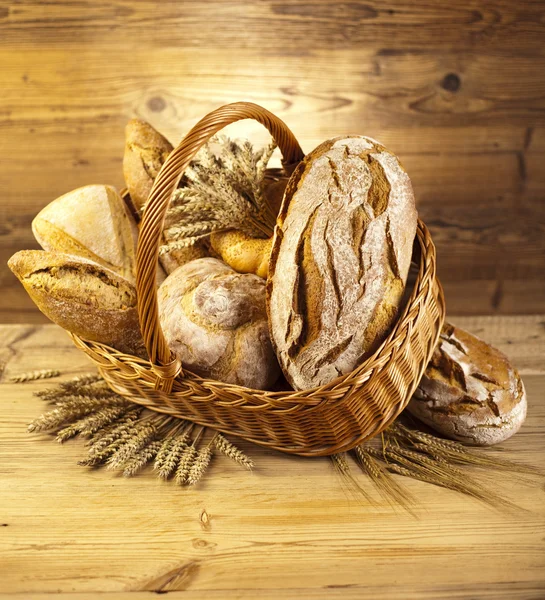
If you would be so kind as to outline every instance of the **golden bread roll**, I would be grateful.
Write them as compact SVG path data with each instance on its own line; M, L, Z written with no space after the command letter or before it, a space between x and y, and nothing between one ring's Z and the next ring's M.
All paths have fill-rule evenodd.
M267 278L269 258L272 246L272 238L265 239L253 238L242 232L234 230L212 233L210 237L210 242L213 249L222 259L226 263L239 273L251 273L263 278Z

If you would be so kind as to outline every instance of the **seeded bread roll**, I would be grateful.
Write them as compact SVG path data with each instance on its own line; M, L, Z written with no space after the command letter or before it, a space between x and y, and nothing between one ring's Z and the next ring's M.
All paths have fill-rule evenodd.
M284 374L295 389L305 389L325 384L342 374L350 372L377 349L388 333L397 316L410 264L417 219L412 186L409 178L396 157L372 139L358 136L328 140L310 153L298 166L289 180L275 231L268 276L268 306L272 340Z
M38 213L32 223L32 229L35 237L44 250L80 256L107 267L131 281L135 278L135 259L137 239L137 226L124 202L113 186L103 185L89 185L72 191L54 200Z
M8 260L8 265L21 282L32 299L44 315L63 328L89 340L103 343L126 353L145 357L146 353L140 332L136 304L136 290L131 282L103 266L88 260L70 255L36 250L25 250L17 253Z
M158 296L160 323L168 344L188 370L205 377L257 389L269 389L279 376L280 370L270 342L265 303L265 281L255 275L238 273L219 260L210 257L195 260L179 268L167 277L159 289Z
M518 431L526 417L527 403L524 387L520 376L504 354L473 335L450 324L444 325L437 347L421 381L408 407L409 412L445 436L474 445L491 445L504 441Z

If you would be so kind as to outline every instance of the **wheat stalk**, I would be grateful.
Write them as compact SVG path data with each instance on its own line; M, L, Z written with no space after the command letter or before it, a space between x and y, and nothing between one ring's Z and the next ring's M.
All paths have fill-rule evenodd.
M155 457L161 446L162 442L158 440L153 441L133 455L125 462L124 466L123 475L126 477L131 477L133 476L144 467Z
M387 470L382 467L364 445L359 445L354 449L358 463L363 472L370 477L371 481L375 484L378 490L384 498L400 505L407 509L414 503L414 499L407 490L399 485L393 478Z
M107 459L107 468L110 470L121 467L150 442L157 434L157 426L152 422L142 421L139 426L134 428L130 435L119 448Z
M22 383L30 381L53 378L57 377L61 374L59 370L49 369L42 369L13 376L8 380L12 383Z
M163 443L160 454L157 455L154 467L158 472L158 476L162 479L168 479L175 470L182 454L188 446L187 443L190 437L190 427L182 434L174 437L168 438Z
M189 447L193 423L148 411L112 391L104 380L97 375L89 374L59 384L56 388L40 391L36 395L45 401L55 405L54 409L42 415L28 426L31 431L57 431L57 441L62 442L78 434L89 438L87 442L87 457L78 464L92 467L104 464L110 469L121 468L125 476L132 476L152 460L159 477L166 479L176 471L176 481L182 484L189 483L193 485L202 478L212 457L212 447L217 440L214 436L208 446L198 451L197 444L206 431L202 427ZM232 458L243 464L252 465L251 461L232 445L225 450L231 454Z
M176 471L175 478L175 482L179 485L185 485L188 481L190 471L194 462L197 457L198 453L194 445L191 445L184 449L179 461Z
M62 443L79 433L85 436L89 436L115 421L129 410L129 406L111 406L97 411L58 431L56 438L58 442Z
M217 450L235 462L247 469L250 470L254 467L253 461L248 457L238 448L221 434L217 434L214 439L214 443Z
M190 485L195 485L202 479L211 461L212 455L211 442L199 451L189 470L187 478L187 483Z
M201 149L186 171L183 182L183 186L174 193L165 218L164 236L166 243L160 247L160 254L187 247L212 232L238 229L253 237L271 237L276 219L264 195L266 166L276 147L274 144L256 152L248 141L237 142L224 137L212 140ZM220 151L218 156L209 149L211 144L219 144Z
M143 408L138 406L133 406L124 416L108 426L96 432L90 439L87 445L89 446L88 451L91 455L101 451L115 441L128 436L134 427L139 418Z
M49 394L61 394L64 392L72 392L84 389L92 383L103 381L99 374L89 373L83 375L77 376L69 380L59 383L57 388L36 392L36 396L41 397L47 396Z

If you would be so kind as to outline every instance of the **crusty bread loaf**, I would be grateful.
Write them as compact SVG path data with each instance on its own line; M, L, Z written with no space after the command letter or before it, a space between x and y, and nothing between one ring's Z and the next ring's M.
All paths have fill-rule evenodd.
M269 389L279 376L280 370L270 342L265 303L265 281L255 275L237 273L218 259L207 257L190 262L170 274L158 290L160 323L169 346L179 357L188 370L205 377L257 389Z
M445 436L474 445L489 445L499 443L516 433L524 421L527 409L526 395L522 381L518 373L503 353L471 334L450 324L445 324L432 358L408 407L409 412Z
M70 254L82 257L105 266L132 281L135 276L135 260L137 237L137 226L127 207L114 187L106 185L89 185L70 192L54 200L37 214L32 223L33 234L44 250Z
M128 123L125 130L126 139L123 163L123 171L126 184L133 204L140 211L147 201L154 181L167 157L172 152L173 147L167 139L158 132L148 122L138 119L131 119Z
M133 206L141 212L148 199L153 183L166 159L173 149L169 141L145 121L137 119L131 119L125 128L126 140L123 167L124 176ZM185 248L171 250L161 255L160 260L161 265L167 274L172 273L177 268L192 260L208 255L207 245L203 243L198 243L193 246ZM164 235L161 244L168 244L170 240Z
M275 231L268 276L268 301L271 335L284 374L295 389L305 389L328 383L340 375L351 371L378 347L390 330L397 315L410 264L417 218L411 182L396 157L370 138L352 136L327 141L306 156L293 173L287 187Z
M103 343L126 353L146 356L140 332L136 307L136 290L131 282L103 266L86 259L65 254L33 250L25 250L17 253L9 259L8 265L21 282L32 299L43 313L50 319L65 329L89 340Z

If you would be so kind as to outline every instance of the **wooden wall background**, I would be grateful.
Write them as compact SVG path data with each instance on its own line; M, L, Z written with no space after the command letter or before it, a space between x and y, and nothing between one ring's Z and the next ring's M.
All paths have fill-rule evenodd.
M102 182L122 186L123 127L130 116L144 117L176 142L206 112L224 103L250 99L276 112L290 125L307 151L328 137L345 133L363 133L377 138L400 156L414 182L421 214L432 229L439 251L439 268L451 313L541 313L545 308L545 7L543 0L444 0L339 2L332 0L289 1L69 0L1 0L0 11L0 321L44 321L4 263L18 249L37 247L29 230L33 214L58 195L84 184ZM258 128L245 123L241 131L254 139L265 139Z

